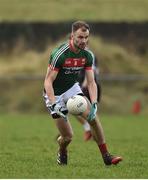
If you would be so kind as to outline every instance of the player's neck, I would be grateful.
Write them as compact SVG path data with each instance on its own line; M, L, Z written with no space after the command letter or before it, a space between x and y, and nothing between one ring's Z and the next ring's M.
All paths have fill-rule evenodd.
M73 41L73 39L71 39L69 45L70 43L70 49L75 53L79 53L80 51L80 49L76 47Z

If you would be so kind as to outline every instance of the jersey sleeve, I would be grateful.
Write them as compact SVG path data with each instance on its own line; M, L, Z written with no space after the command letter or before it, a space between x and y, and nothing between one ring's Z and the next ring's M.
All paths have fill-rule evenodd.
M94 54L89 50L87 50L87 54L85 68L86 70L90 70L93 69L95 59L94 58Z
M62 60L61 62L62 56L58 56L57 52L55 49L51 54L49 58L48 66L49 66L51 70L58 71L59 71L59 70L61 66L61 64Z

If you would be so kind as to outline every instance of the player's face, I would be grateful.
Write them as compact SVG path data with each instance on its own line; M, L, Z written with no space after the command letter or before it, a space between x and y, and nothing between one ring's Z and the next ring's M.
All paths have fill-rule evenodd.
M78 29L77 31L72 34L73 40L73 42L76 48L83 49L85 49L86 45L87 47L89 35L89 30L83 31L81 30L83 29Z

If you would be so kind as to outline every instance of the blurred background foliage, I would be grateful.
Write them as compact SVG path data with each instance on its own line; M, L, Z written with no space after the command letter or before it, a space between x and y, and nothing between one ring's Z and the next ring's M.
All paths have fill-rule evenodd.
M147 14L148 8L148 0L73 0L28 0L24 1L16 0L0 0L0 25L2 25L0 32L0 42L1 46L0 51L0 90L1 94L0 101L0 112L46 112L42 98L43 82L47 67L49 55L52 49L63 41L67 40L70 29L71 22L78 20L83 20L88 21L93 24L101 22L107 24L112 23L113 25L123 23L134 24L144 24L147 28L148 22L147 23L148 18ZM148 37L147 33L143 34L141 33L128 37L129 33L124 37L121 33L124 29L119 27L119 32L113 36L109 37L112 32L108 32L108 35L102 36L96 33L92 33L90 39L90 47L94 52L99 62L100 74L100 80L102 87L102 102L100 108L100 112L111 113L132 113L133 103L138 99L141 103L141 113L148 114L148 82L139 80L133 81L109 81L101 80L104 74L115 74L117 77L121 74L135 74L148 76L148 48ZM47 29L48 33L44 41L40 33L40 36L32 34L32 38L24 37L23 34L25 25L22 27L19 38L13 39L13 44L9 37L15 36L17 31L17 25L15 31L11 33L10 29L11 25L25 23L32 25L32 23L43 23L47 25L50 24L60 24L54 27L60 29L61 24L66 22L66 26L67 34L62 35L57 38L52 38L50 33L51 29ZM29 45L34 40L36 47L40 41L44 47L41 51L41 48L33 48ZM129 29L130 34L134 29ZM7 36L7 42L5 42L6 34ZM139 32L138 27L136 32ZM6 32L9 32L8 36ZM120 39L118 36L120 34Z

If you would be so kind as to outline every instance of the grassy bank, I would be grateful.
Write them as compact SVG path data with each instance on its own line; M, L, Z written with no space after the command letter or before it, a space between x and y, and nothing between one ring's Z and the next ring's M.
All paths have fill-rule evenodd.
M137 52L133 51L130 49L124 47L114 42L108 42L96 36L91 36L90 39L90 48L95 54L99 62L100 70L101 73L132 73L147 74L148 72L148 67L147 69L148 62L147 60L148 56L148 52L147 52L143 55L138 54ZM24 50L22 42L18 43L14 48L11 53L0 55L0 75L4 75L8 73L13 74L20 74L24 73L31 74L45 74L46 69L48 61L48 59L52 49L59 45L62 42L67 40L67 38L66 37L56 42L50 42L49 40L49 45L44 52L40 52L29 50L30 51L26 51Z
M56 46L60 41L48 47L45 51L41 53L34 51L25 51L19 48L19 46L15 47L11 54L0 55L0 78L1 76L0 85L1 96L0 101L0 111L3 112L15 111L28 112L45 112L44 104L42 98L42 94L44 77L46 72L48 62L48 58L52 48ZM104 73L114 73L118 75L123 73L142 74L148 74L147 63L147 55L141 56L122 47L116 44L104 42L101 38L97 37L91 37L90 46L93 50L98 58L99 61L100 75ZM117 83L113 82L101 82L102 86L102 99L100 112L119 113L125 114L127 113L131 113L133 104L136 99L140 100L142 104L142 113L147 114L148 107L146 102L148 101L147 90L147 82L142 82L138 81L133 83L129 82L121 82ZM30 76L41 75L40 79L21 79L21 78L25 73L27 76L27 78ZM18 79L10 79L17 74Z
M34 21L43 21L49 22L62 21L66 21L80 19L91 21L99 21L108 22L112 21L117 22L121 21L132 22L139 22L148 20L147 12L148 8L148 0L90 0L60 0L35 0L37 1L31 0L22 1L18 0L13 0L13 4L11 0L0 0L0 22L7 21L12 21L10 22L19 21L23 21L27 22Z

